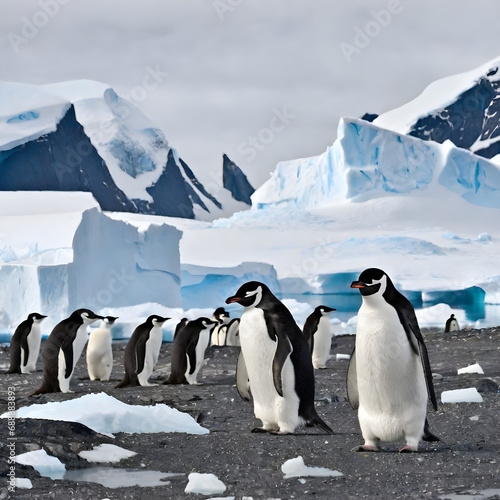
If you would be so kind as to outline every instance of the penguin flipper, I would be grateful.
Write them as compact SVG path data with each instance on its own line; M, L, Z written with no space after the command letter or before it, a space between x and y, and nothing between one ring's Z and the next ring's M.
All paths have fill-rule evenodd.
M66 379L70 377L73 371L73 342L75 337L70 338L70 336L66 336L60 348L63 353L65 361L65 377Z
M348 367L346 384L347 388L347 394L349 402L351 406L354 410L358 409L359 405L359 397L357 379L356 365L356 361L355 348L354 348L351 355Z
M290 354L292 351L292 347L290 342L287 337L284 338L279 336L277 338L277 346L275 354L273 361L272 372L273 370L273 379L276 390L281 397L283 397L282 378L281 376L283 367Z
M188 357L189 361L189 373L190 375L194 374L196 367L196 346L198 342L199 338L199 333L195 335L193 335L193 336L186 348L186 356Z
M236 384L238 392L241 398L250 403L251 399L250 384L247 370L245 361L241 349L237 360L236 375Z
M24 350L24 359L20 359L20 365L25 366L23 367L27 366L28 361L29 357L29 349L28 336L29 332L26 326L25 328L24 326L20 341L21 352L22 354Z
M149 335L140 338L137 342L135 350L136 352L136 375L138 375L143 371L145 363L146 347L146 343L149 338Z
M428 395L434 409L437 410L437 402L433 384L432 372L428 355L428 352L424 340L417 323L415 318L415 322L408 322L411 332L416 340L418 346L418 350L423 368L427 389Z

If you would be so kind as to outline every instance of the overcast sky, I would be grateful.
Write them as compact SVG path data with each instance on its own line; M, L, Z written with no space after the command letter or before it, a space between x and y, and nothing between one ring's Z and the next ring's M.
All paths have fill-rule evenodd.
M244 170L255 187L267 179L278 161L319 154L335 140L339 117L383 112L410 101L435 79L472 69L500 55L500 4L499 0L78 0L0 0L0 80L33 83L48 83L77 79L92 79L107 83L121 95L129 98L165 133L168 141L203 181L221 175L222 153L226 153Z

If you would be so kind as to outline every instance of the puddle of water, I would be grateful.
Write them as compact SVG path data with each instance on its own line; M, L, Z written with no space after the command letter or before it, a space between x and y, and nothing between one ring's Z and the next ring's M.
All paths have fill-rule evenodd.
M169 484L168 479L174 477L186 475L182 473L167 473L156 471L126 469L107 467L92 467L90 468L68 470L62 473L59 472L45 475L53 479L61 479L75 481L81 481L97 483L109 488L131 487L134 486L147 487L160 486Z
M487 489L483 490L474 492L470 491L462 493L450 494L440 495L439 499L448 500L485 500L493 497L500 494L500 489Z

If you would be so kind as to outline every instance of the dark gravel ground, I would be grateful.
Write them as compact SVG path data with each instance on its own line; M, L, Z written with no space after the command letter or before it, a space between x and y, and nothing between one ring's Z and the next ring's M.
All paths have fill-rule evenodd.
M408 499L471 498L466 496L454 497L457 493L478 492L484 498L500 497L500 437L498 384L500 380L500 328L445 333L425 333L438 397L445 390L470 387L483 389L484 403L439 404L438 412L429 411L430 429L444 440L438 443L424 443L417 454L398 454L397 445L385 447L381 453L354 453L349 450L362 442L356 414L346 400L345 379L348 361L335 359L335 353L347 354L351 352L355 337L334 337L332 345L333 357L325 370L316 370L316 396L318 412L335 431L335 435L325 435L314 429L300 429L297 434L284 436L250 433L251 429L260 423L254 418L252 406L239 398L233 381L238 347L213 347L207 350L207 363L201 373L199 386L184 385L113 389L123 374L122 360L124 344L115 344L115 365L110 382L90 382L83 357L77 366L72 384L73 394L49 394L27 398L41 382L41 371L30 375L1 375L0 409L6 412L8 388L15 387L16 408L31 404L67 400L92 392L105 392L129 404L147 405L163 403L190 414L211 432L206 435L188 435L180 433L140 434L117 434L114 440L96 433L81 425L55 421L16 420L16 454L42 447L66 464L67 469L94 466L76 455L100 443L113 443L138 454L112 467L181 473L162 486L150 487L107 488L98 484L80 481L54 480L42 477L30 467L16 465L16 476L31 478L33 489L17 489L10 497L22 499L150 499L211 498L205 495L184 493L190 472L213 473L227 486L226 494L213 496L261 499L404 498ZM285 479L280 467L284 462L301 455L306 465L324 467L343 472L340 478L312 477ZM9 498L6 483L8 448L7 422L0 421L2 465L0 499ZM163 380L170 372L170 344L163 344L154 379ZM486 374L457 375L457 369L477 362ZM6 347L0 351L0 366L7 369L9 352Z

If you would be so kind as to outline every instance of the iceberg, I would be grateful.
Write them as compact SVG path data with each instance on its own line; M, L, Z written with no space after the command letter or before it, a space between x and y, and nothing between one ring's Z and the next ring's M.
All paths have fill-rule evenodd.
M112 308L116 309L154 302L154 311L166 308L176 308L182 305L180 293L180 258L179 243L183 232L161 221L149 220L134 224L112 218L100 211L94 199L87 193L38 192L34 193L5 193L0 202L0 214L8 203L7 215L0 216L0 234L9 234L8 245L4 246L0 263L0 329L12 332L28 313L37 311L49 316L44 324L43 333L48 332L58 322L79 307L86 307L97 311ZM27 215L29 205L41 213Z
M307 210L335 205L346 201L360 202L393 194L406 194L421 190L430 191L437 184L460 196L472 204L492 208L500 208L500 169L495 163L463 149L454 146L449 142L442 144L430 142L382 128L366 121L353 118L342 118L339 123L337 139L324 153L318 156L279 163L268 181L258 188L252 196L252 208L281 207Z
M81 223L75 233L73 241L73 260L68 267L68 293L69 309L73 310L83 306L96 310L111 306L120 307L152 302L171 307L180 307L180 262L179 243L182 232L167 224L155 225L151 224L147 229L141 230L129 223L113 219L96 209L92 209L83 213Z

